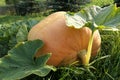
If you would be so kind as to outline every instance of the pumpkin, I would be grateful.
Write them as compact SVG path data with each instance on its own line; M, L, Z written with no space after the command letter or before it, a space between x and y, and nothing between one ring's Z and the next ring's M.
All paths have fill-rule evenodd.
M43 41L44 42L44 46L40 49L38 51L35 56L35 57L39 57L40 56L49 53L53 53L47 62L48 65L61 66L70 64L74 62L75 61L80 61L78 54L81 50L87 50L89 40L92 33L91 29L87 28L89 27L84 27L80 29L76 29L72 27L68 27L66 24L65 20L66 20L65 16L66 12L62 11L58 11L60 12L56 12L50 15L40 22L34 26L32 28L29 32L28 36L28 40L32 40L39 39ZM92 56L96 55L100 47L101 41L100 35L98 31L95 31L94 37L93 39L92 52Z

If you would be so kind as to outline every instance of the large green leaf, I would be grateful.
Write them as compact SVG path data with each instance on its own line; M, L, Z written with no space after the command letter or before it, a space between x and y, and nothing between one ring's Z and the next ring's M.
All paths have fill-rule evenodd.
M51 66L46 65L46 63L50 56L50 54L47 54L42 56L38 58L34 58L34 56L37 50L43 46L43 42L40 40L36 40L32 41L22 42L18 44L12 49L7 53L9 54L1 58L0 59L0 80L17 80L25 77L31 74L35 74L39 76L46 76L51 70L55 70L55 68Z
M81 11L74 14L75 15L66 14L66 24L70 27L81 28L87 25L88 28L89 26L92 30L97 28L97 29L102 27L111 28L116 28L120 26L120 8L116 7L116 5L110 5L110 6L102 8L98 6L93 6L82 9Z

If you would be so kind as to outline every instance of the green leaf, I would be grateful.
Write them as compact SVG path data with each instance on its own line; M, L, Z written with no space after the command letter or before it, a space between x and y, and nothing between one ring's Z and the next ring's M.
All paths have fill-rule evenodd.
M38 58L34 58L34 56L38 49L42 47L43 46L43 42L40 40L36 40L32 41L22 42L18 44L12 49L7 53L9 54L1 58L0 59L0 80L17 80L25 77L31 74L35 74L39 76L46 76L51 70L55 70L56 69L52 66L50 66L46 65L46 63L50 56L50 54L47 54L42 56Z
M27 26L25 24L23 27L22 25L19 29L17 34L16 35L17 42L21 42L26 40L27 38L28 33Z
M13 48L18 42L25 41L27 40L27 36L29 31L33 26L39 22L38 20L25 20L21 21L15 22L8 24L1 24L0 27L0 57L4 56L8 51L9 50Z
M93 6L85 8L78 12L73 15L66 14L66 23L69 27L73 27L78 28L78 29L83 27L87 25L88 28L89 26L92 30L96 29L107 28L116 28L120 26L120 8L116 7L116 5L110 5L110 6L102 8L98 6Z

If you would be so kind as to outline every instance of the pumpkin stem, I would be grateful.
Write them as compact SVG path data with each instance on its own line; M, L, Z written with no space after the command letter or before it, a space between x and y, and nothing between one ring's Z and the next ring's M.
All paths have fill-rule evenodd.
M79 53L78 51L78 56L82 61L82 63L86 63L87 58L86 60L87 57L86 56L87 51L88 50L85 49L81 50Z
M82 50L78 53L79 58L82 60L82 64L84 65L88 65L90 60L92 48L93 40L94 35L93 37L95 31L94 30L91 36L89 41L87 51L86 49Z

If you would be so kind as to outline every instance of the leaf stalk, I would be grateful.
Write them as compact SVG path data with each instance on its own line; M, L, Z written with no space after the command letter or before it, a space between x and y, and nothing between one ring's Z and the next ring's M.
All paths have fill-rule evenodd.
M91 35L90 38L88 45L88 47L86 51L85 49L80 51L78 54L79 57L81 58L82 62L83 65L88 66L89 64L90 59L91 57L92 47L94 35L94 32L97 30L94 30Z

